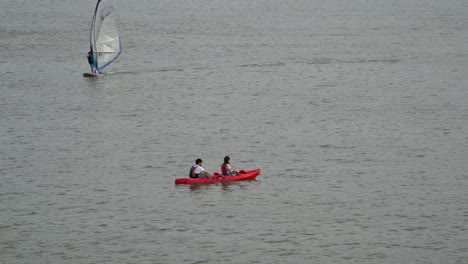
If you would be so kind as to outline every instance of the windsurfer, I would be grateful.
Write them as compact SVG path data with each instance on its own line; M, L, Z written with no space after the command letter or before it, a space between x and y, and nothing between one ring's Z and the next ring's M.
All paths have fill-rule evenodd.
M92 52L90 51L89 50L87 57L88 62L91 68L91 73L96 74L100 74L98 70L94 67Z

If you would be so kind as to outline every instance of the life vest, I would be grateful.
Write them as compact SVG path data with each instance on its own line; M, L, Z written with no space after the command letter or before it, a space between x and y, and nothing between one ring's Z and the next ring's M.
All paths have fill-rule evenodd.
M196 174L195 175L194 170L196 166L197 165L193 165L190 170L189 173L189 178L198 178L198 174Z
M226 164L223 163L221 166L221 171L223 175L227 175L229 173L227 168Z

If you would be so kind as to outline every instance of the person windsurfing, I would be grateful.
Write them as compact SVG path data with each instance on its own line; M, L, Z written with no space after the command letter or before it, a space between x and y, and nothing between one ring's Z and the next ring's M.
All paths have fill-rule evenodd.
M94 74L100 74L100 73L94 66L94 62L92 54L92 51L89 51L87 57L88 62L91 68L91 73Z

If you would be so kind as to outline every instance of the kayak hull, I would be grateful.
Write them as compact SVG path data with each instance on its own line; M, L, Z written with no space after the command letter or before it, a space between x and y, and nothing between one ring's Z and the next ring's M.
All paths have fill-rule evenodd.
M244 171L240 171L240 175L236 176L232 176L224 177L218 173L214 173L215 177L213 178L204 179L194 178L180 178L175 180L175 184L207 184L219 182L243 181L253 180L257 179L256 178L260 173L260 169L254 169L256 170Z

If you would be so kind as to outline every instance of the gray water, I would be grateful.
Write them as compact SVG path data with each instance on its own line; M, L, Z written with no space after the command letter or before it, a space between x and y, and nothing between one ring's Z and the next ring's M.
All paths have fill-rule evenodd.
M114 1L125 52L109 70L114 74L98 78L86 78L89 28L95 1L21 0L1 0L0 13L0 263L409 263L468 263L468 48L468 2L464 0L328 1L282 0ZM262 168L258 181L200 186L174 186L174 179L185 177L196 158L202 158L206 169L217 172L224 156L231 155L233 165L242 169Z

